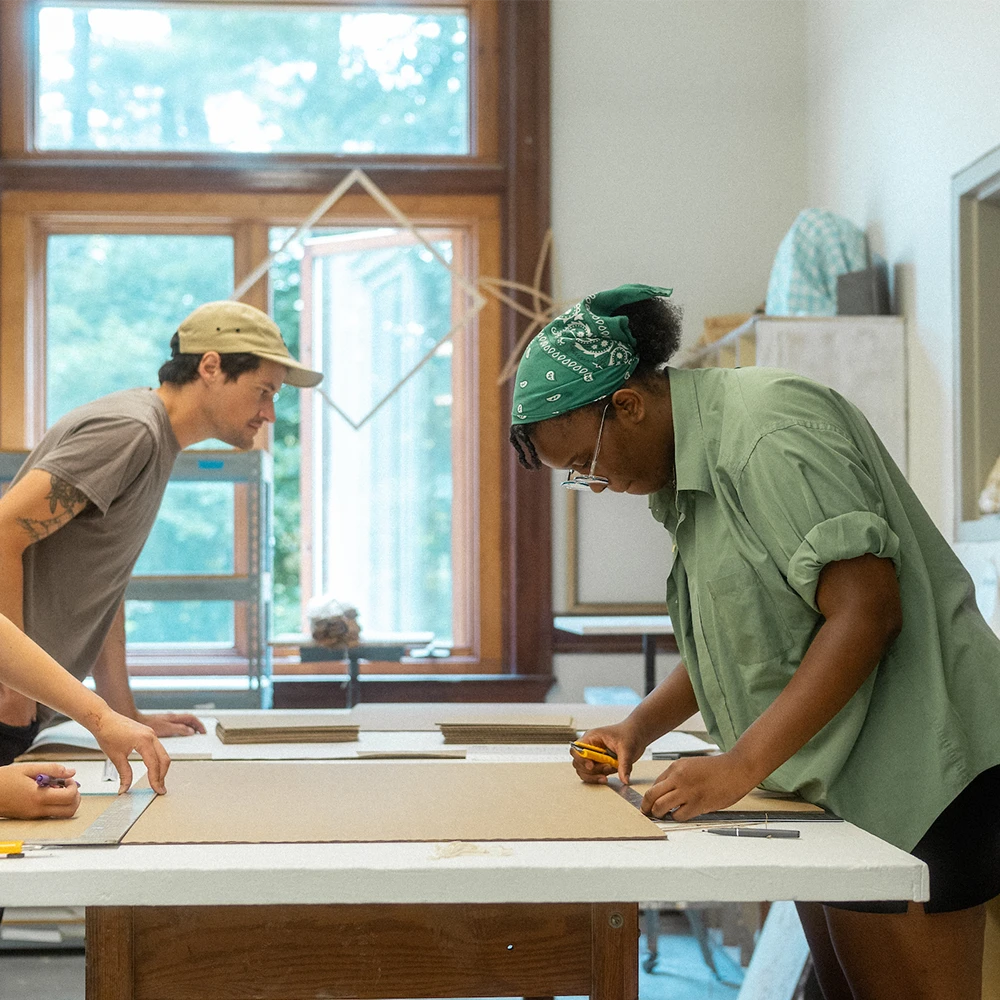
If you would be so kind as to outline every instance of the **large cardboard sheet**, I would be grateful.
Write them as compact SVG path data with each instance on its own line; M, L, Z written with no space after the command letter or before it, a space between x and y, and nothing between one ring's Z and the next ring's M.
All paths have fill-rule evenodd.
M252 761L175 762L169 773L169 793L153 802L128 833L123 843L441 842L450 841L663 839L662 831L609 787L582 784L568 764L535 764L393 761Z
M63 843L81 836L107 807L116 800L117 794L82 795L79 810L71 819L52 819L25 820L0 818L0 841L21 841L34 844L55 843Z

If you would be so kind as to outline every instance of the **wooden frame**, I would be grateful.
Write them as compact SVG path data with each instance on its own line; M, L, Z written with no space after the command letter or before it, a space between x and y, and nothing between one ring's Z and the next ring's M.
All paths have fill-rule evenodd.
M955 507L955 538L962 542L1000 541L1000 515L979 515L976 501L1000 452L1000 414L996 406L996 386L1000 364L997 359L1000 340L996 331L1000 316L1000 301L996 289L995 268L1000 255L1000 146L953 177L952 185L953 314L956 332L954 353L954 390L958 418L955 423L954 455L957 492Z
M317 996L351 998L587 995L597 1000L630 1000L638 995L638 906L634 903L497 903L472 905L440 904L87 907L86 916L87 951L86 992L88 1000L183 997L187 1000L234 1000L252 995L260 1000L285 1000ZM247 942L255 942L250 956Z
M479 389L477 382L478 321L472 320L452 334L452 417L453 496L459 499L452 507L453 638L452 655L474 657L479 586L476 570L478 546L471 543L480 519L467 501L480 495L476 465ZM318 367L313 352L312 314L309 305L312 300L312 262L336 252L419 245L417 238L408 231L395 229L374 239L360 234L357 239L338 239L336 249L306 246L300 266L303 305L300 329L300 360L311 367ZM463 227L423 229L420 234L431 243L446 239L452 243L453 260L461 262L468 280L474 284L478 266L477 239ZM301 521L313 525L309 537L316 538L317 521L311 485L312 462L302 464ZM303 605L313 596L313 577L316 569L311 547L303 546L300 568L300 583ZM300 444L304 456L314 451L314 407L308 407L302 412ZM452 294L451 326L459 322L465 311L462 305L465 294L457 285Z
M499 563L499 522L490 505L480 500L492 490L499 492L499 455L495 453L496 434L481 435L481 427L492 424L490 414L497 412L499 394L495 387L500 365L498 314L493 303L452 336L457 345L452 382L455 401L452 441L454 463L453 546L453 611L456 629L450 665L487 671L500 669L500 632L487 624L499 619L498 608L489 607L490 615L481 612L482 595L492 605L488 580L497 578L481 560L495 555ZM432 240L447 232L453 239L455 260L463 260L471 281L478 274L491 274L490 262L499 269L499 212L476 216L449 216L447 199L428 200L425 211L439 203L438 215L421 226L422 234ZM304 552L302 571L303 596L311 592L312 554ZM312 449L312 419L303 417L301 443L304 454ZM313 520L311 496L303 478L302 521ZM302 359L309 365L309 319L303 314ZM452 296L452 321L457 321L464 312L462 293ZM308 298L310 276L303 270L303 296ZM350 225L373 225L371 215L364 223L357 218ZM475 199L484 209L489 199ZM468 340L472 349L461 349ZM402 238L416 242L409 233ZM487 466L483 457L495 465Z
M477 130L495 128L495 158L484 139L477 158L461 159L282 157L247 154L169 160L131 156L117 160L28 154L14 138L24 134L25 71L22 62L9 54L25 50L24 0L0 4L0 45L6 55L0 66L0 192L29 200L47 194L70 210L74 192L104 193L116 207L142 214L155 194L182 193L201 217L217 211L223 192L296 201L295 194L324 195L354 167L362 167L389 197L449 195L486 195L498 201L501 256L495 274L530 285L549 220L549 0L473 0L469 5L478 24L473 45L487 77L476 84L488 90L495 77L497 102L479 101ZM489 455L498 471L499 490L490 506L492 543L503 547L499 576L483 581L484 591L495 596L496 616L481 616L484 650L496 635L500 672L537 677L517 688L519 700L535 700L551 681L552 624L551 564L537 553L550 551L551 530L549 477L521 469L506 439L510 384L497 391L501 404L481 413L480 441L490 440ZM30 370L23 337L0 339L0 436L24 419L23 371ZM0 259L6 276L9 261L24 260L24 274L36 273L38 265L20 253L32 240L20 228L28 222L23 214L4 219L0 231ZM266 230L242 218L233 225L248 228L245 261L237 251L237 273L246 273L267 254ZM33 318L24 286L9 282L0 292L0 315ZM500 325L499 356L506 357L516 342L524 321L511 310L497 306ZM261 280L244 299L266 309L265 284ZM484 63L495 54L495 71ZM326 697L336 697L336 679Z
M205 233L233 235L237 259L251 260L246 242L266 246L268 230L273 226L296 224L314 208L311 196L182 195L109 195L11 192L0 197L0 235L6 250L0 285L0 357L10 388L5 386L0 414L0 441L6 450L32 446L44 431L44 407L31 402L44 394L44 350L38 347L44 327L44 298L40 276L44 274L44 238L51 232L82 232ZM471 486L462 498L471 508L460 513L460 523L471 529L475 544L459 553L467 573L466 597L479 610L467 619L466 646L458 657L464 671L497 672L501 665L500 592L489 583L503 574L499 514L495 504L478 502L501 495L497 379L502 361L499 306L491 299L472 324L477 349L474 364L478 419L463 431L473 437L475 460L470 469L470 447L458 459ZM458 196L451 198L396 198L399 208L421 226L439 229L450 226L467 234L473 273L494 274L500 270L500 218L497 198ZM366 194L348 194L317 224L324 227L382 224L386 216ZM262 280L252 291L266 309L266 282ZM30 288L29 302L21 303L16 291ZM15 377L18 356L24 357L21 379Z
M580 600L579 567L579 494L572 490L567 490L566 503L566 613L584 615L604 614L637 615L660 615L668 613L666 602L587 602ZM565 642L560 638L561 652ZM589 645L584 644L587 651L591 651Z
M120 161L122 153L95 151L39 151L34 148L35 106L32 89L38 74L35 59L37 48L37 10L52 0L5 0L0 6L0 34L5 40L4 57L0 71L0 155L22 162L43 161L48 165L111 165ZM495 163L499 153L497 120L499 116L499 20L496 0L392 0L391 7L468 10L470 34L470 154L461 156L403 155L381 155L377 160L388 163L432 165L457 162ZM169 153L143 153L138 156L149 165L166 166L173 163L211 168L241 162L244 154L183 152ZM370 0L338 0L334 4L311 0L240 0L239 7L338 7L346 11L376 5ZM351 156L334 153L264 155L260 158L273 164L277 160L290 169L353 161ZM64 0L60 6L136 7L149 5L132 0ZM233 5L233 0L168 0L170 7Z

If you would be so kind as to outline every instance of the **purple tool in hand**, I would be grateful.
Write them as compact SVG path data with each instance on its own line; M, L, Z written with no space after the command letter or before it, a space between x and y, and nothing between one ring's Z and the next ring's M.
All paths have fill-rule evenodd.
M43 774L38 774L35 779L36 782L39 787L63 788L68 786L69 782L72 781L79 787L80 782L71 779L56 777Z

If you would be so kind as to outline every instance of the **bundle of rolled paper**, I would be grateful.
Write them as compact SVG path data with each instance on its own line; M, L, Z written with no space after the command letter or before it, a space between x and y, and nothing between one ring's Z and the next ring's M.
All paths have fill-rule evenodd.
M308 609L312 638L320 645L332 648L351 647L357 645L360 640L360 627L357 620L358 612L356 608L325 595L310 602Z

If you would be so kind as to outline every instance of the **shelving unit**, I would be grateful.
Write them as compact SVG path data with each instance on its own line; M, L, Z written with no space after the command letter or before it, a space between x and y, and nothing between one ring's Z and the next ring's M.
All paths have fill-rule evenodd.
M834 388L861 409L903 473L907 474L907 402L905 324L899 316L776 317L757 315L719 340L681 356L681 368L758 366L788 369Z
M234 483L235 523L233 574L224 575L133 575L125 594L126 600L161 601L227 601L241 607L239 647L247 662L246 676L132 677L132 688L141 707L151 709L213 706L217 708L269 708L272 700L270 638L273 600L273 460L267 452L193 450L180 453L171 475L171 482ZM1 452L0 457L0 489L10 482L27 456L27 452Z

